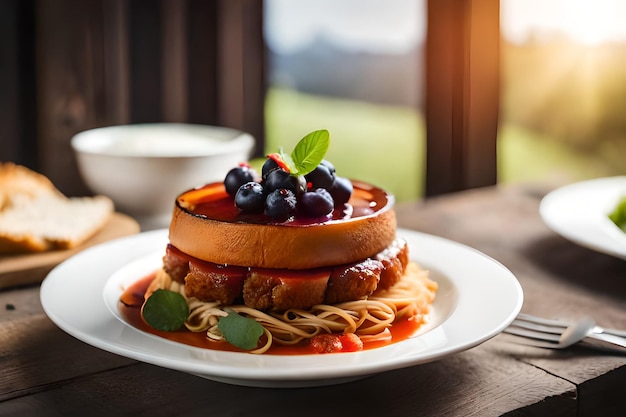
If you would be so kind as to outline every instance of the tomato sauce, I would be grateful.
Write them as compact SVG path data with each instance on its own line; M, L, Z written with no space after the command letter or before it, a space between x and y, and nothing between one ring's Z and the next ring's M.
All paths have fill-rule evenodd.
M209 349L224 351L241 352L240 349L224 341L212 341L206 338L205 332L194 333L184 328L178 331L166 332L157 330L149 326L141 317L141 310L144 300L144 294L154 277L154 273L137 281L124 292L120 298L119 307L121 314L128 323L139 330L159 336L169 340L192 346ZM402 319L390 326L391 337L384 340L363 342L363 350L377 348L404 340L408 338L415 333L422 322L410 319ZM309 347L308 343L304 343L294 346L285 346L274 343L265 354L286 355L318 354Z

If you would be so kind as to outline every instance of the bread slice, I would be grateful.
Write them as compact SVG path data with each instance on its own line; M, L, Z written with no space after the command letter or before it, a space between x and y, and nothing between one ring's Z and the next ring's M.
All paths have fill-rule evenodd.
M102 228L113 214L114 208L113 202L106 196L68 198L59 191L48 178L25 167L11 163L1 163L0 168L0 253L13 252L39 252L58 249L68 249L78 246Z
M64 197L63 195L46 176L33 171L26 167L9 162L0 163L0 212L12 205L14 198L34 198L41 195L54 195L58 197Z

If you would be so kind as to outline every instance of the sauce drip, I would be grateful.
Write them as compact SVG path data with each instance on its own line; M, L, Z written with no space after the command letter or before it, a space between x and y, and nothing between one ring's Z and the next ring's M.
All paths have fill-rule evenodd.
M185 329L172 332L159 331L149 326L141 317L141 308L143 304L145 291L154 278L154 273L139 280L125 290L120 298L119 307L122 317L132 326L145 332L150 333L169 340L196 347L223 351L242 352L238 348L224 341L217 342L208 340L204 332L195 333ZM363 343L363 350L378 348L407 339L417 331L421 322L409 319L401 319L393 324L390 328L391 338L374 341L367 341ZM317 354L305 343L294 346L286 346L275 344L264 354L285 355Z

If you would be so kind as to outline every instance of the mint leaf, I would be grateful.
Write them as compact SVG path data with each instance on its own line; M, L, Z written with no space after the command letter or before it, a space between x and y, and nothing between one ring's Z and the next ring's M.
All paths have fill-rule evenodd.
M279 153L283 163L287 166L288 170L288 172L292 175L300 175L296 166L295 163L290 155L283 152L282 148L281 148Z
M330 145L330 136L328 130L316 130L303 137L296 145L291 154L291 158L293 162L295 170L291 175L305 175L313 171L320 163L323 159Z
M229 309L224 310L229 314L218 321L218 328L226 340L233 345L244 350L250 350L257 347L259 339L264 332L263 327L256 321L250 318L244 317Z
M157 289L146 301L142 309L142 315L145 321L152 327L158 330L167 331L175 331L181 328L188 317L189 309L185 299L180 293L162 289Z

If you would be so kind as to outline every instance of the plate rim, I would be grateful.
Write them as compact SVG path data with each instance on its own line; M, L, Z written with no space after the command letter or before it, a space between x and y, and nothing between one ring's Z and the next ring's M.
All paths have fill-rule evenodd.
M329 384L336 381L388 371L433 361L474 347L497 335L511 322L521 309L523 301L523 291L516 277L501 263L479 251L463 244L440 237L398 227L397 233L408 241L412 252L411 242L451 248L473 258L474 262L483 263L496 270L508 289L512 304L505 307L500 307L498 322L467 339L431 349L427 346L417 354L402 352L403 342L375 349L360 352L325 355L267 355L263 360L264 355L254 355L247 353L223 352L181 345L165 340L148 342L148 336L119 321L109 310L101 292L114 271L106 272L95 282L87 285L95 286L99 295L98 309L103 308L107 313L107 317L100 317L106 329L124 331L121 327L126 328L138 342L150 345L155 343L166 351L171 349L221 358L223 363L210 362L198 368L195 361L160 353L156 354L132 343L127 346L119 340L103 340L102 336L85 333L81 330L76 318L63 317L51 296L57 286L68 280L68 274L82 265L109 252L115 252L125 246L134 246L139 253L127 253L117 261L118 268L137 258L150 255L154 250L167 242L167 229L161 229L110 241L88 249L68 259L51 271L42 283L40 297L45 312L52 321L65 332L93 346L112 353L160 366L201 376L210 379L242 385L263 386L269 384L291 386L296 382L306 386L314 384ZM457 305L449 316L437 327L414 339L417 347L422 343L434 343L443 336L448 341L452 336L445 333L452 317L459 314ZM290 362L297 365L309 362L321 362L316 366L283 366L280 372L268 365L279 360ZM228 364L229 360L241 361L243 357L244 367ZM417 254L411 253L411 258L428 266ZM467 303L459 292L457 303ZM369 360L387 354L387 359ZM152 243L144 247L136 243ZM454 278L450 279L456 285L460 285ZM397 357L391 354L399 352L403 353ZM175 345L167 347L165 342ZM256 364L250 368L248 362ZM356 360L357 365L349 365Z
M617 176L604 177L576 182L559 187L546 194L540 201L539 210L540 215L545 224L554 232L572 242L591 250L616 257L626 259L626 246L620 247L616 242L620 239L616 235L619 229L609 230L605 228L598 229L595 236L601 236L601 240L590 239L588 234L580 232L571 228L571 224L566 222L562 217L555 214L555 212L561 211L566 205L574 200L578 202L587 202L590 188L595 187L597 192L620 192L626 196L626 174ZM609 225L610 220L607 218L602 224ZM594 220L577 217L578 220ZM626 243L626 235L623 239Z

